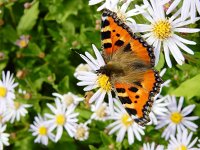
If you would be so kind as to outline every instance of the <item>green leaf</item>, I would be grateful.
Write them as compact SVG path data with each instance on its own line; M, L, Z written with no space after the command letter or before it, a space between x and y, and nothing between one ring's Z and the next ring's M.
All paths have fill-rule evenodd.
M90 150L99 150L92 145L89 145Z
M77 1L64 1L61 3L57 3L56 1L49 6L49 13L45 16L45 20L55 20L59 23L63 23L69 16L73 14L73 15L77 15L78 14L78 10L82 8L82 2L79 0Z
M105 146L111 144L112 142L112 141L111 137L107 135L103 132L100 133L101 139L103 142L103 143Z
M183 96L188 98L189 99L195 96L200 96L200 85L199 87L200 79L200 74L196 75L196 76L192 78L187 80L181 84L178 88L171 92L171 94L178 96Z
M17 30L19 34L25 33L31 30L36 23L36 21L38 17L39 11L38 6L39 8L39 2L35 2L30 9L26 10L24 13L24 14L21 18L17 27Z

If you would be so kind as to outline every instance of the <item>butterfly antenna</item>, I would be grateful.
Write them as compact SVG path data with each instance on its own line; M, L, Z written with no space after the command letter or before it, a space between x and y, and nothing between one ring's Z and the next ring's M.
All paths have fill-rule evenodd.
M80 52L79 54L78 49L70 48L71 51L76 53L76 54L80 55Z

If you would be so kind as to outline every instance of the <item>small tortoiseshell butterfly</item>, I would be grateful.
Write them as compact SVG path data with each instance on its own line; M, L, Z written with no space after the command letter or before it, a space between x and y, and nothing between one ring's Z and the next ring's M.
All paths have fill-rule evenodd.
M155 62L155 57L153 52L153 48L149 45L140 37L136 36L128 26L118 17L116 13L109 10L105 9L102 15L102 20L101 35L102 39L103 55L106 65L100 68L98 72L102 74L106 74L109 78L112 85L116 92L118 97L125 108L130 115L134 115L137 117L134 119L139 125L143 126L150 121L149 117L149 113L151 109L154 100L154 96L159 92L162 81L159 75L158 71L153 69Z

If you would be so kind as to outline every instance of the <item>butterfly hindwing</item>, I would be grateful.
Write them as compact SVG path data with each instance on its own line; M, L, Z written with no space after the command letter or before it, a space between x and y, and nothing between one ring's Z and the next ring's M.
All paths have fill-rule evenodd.
M153 70L147 70L144 75L144 77L142 81L135 82L131 84L121 83L116 83L115 86L117 93L118 97L125 108L130 115L135 115L137 118L135 120L138 124L143 125L150 121L149 120L148 116L152 106L153 102L153 97L158 93L160 88L160 84L162 81L159 76L158 72L156 72Z

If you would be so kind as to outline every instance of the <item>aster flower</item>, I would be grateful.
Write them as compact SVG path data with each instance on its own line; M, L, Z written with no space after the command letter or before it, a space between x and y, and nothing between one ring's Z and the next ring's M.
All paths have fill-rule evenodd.
M151 143L144 143L143 146L143 150L164 150L164 146L162 145L158 145L156 146L154 142L153 143L149 144Z
M76 130L74 138L77 140L82 141L84 141L88 139L89 135L89 129L86 124L81 123L76 125Z
M149 44L154 46L155 47L154 51L156 59L156 64L158 63L160 52L162 48L164 51L165 59L169 67L172 67L172 63L169 55L171 51L171 53L178 64L182 65L185 59L182 53L181 54L181 49L190 54L194 54L194 53L190 48L186 46L186 44L193 45L197 44L193 41L192 41L185 39L175 33L195 33L200 31L200 29L187 28L186 26L192 23L192 21L190 20L183 20L182 21L180 17L177 18L178 14L176 13L170 17L166 17L164 10L163 5L159 4L161 3L154 0L150 0L150 4L147 0L143 0L144 4L150 6L147 8L148 12L149 13L145 13L141 14L150 22L149 26L148 24L137 24L137 31L135 32L142 32L146 33L143 36L147 41ZM194 20L197 21L198 19Z
M62 95L58 93L53 93L52 95L57 97L60 98L61 102L67 107L71 106L72 105L77 106L81 100L82 102L84 98L78 96L73 94L74 93L69 92L67 93Z
M53 141L54 141L55 136L52 132L52 129L50 127L51 125L47 123L46 119L42 117L39 115L35 117L34 120L33 124L30 125L30 131L31 131L33 136L37 136L35 140L33 141L36 143L41 143L45 145L49 145L48 144L49 139Z
M166 97L164 97L161 95L160 94L162 90L162 87L166 87L170 85L168 84L172 81L168 79L169 80L166 80L163 84L162 82L159 94L156 95L154 99L155 99L150 113L149 114L149 115L151 122L148 123L148 125L152 125L150 124L154 123L152 124L157 125L157 115L164 115L164 113L168 111L166 107L166 106L170 103L166 102ZM165 68L161 70L160 74L161 78L165 73L167 69Z
M134 143L134 140L135 138L140 141L142 140L140 136L145 134L143 130L144 128L140 126L136 123L134 122L133 118L130 117L120 102L115 99L114 101L116 106L115 108L114 106L115 113L114 111L113 115L109 118L115 120L114 122L107 126L107 129L109 129L109 135L113 134L113 133L117 132L117 136L116 141L121 143L124 138L126 133L127 133L128 137L128 142L130 145Z
M6 146L10 145L9 144L9 142L7 141L9 141L8 137L11 136L7 133L4 133L6 129L6 125L1 126L3 125L1 123L0 125L0 150L4 150L3 149L4 144Z
M63 132L63 126L68 133L70 137L73 137L76 130L75 128L76 124L77 120L78 122L77 116L79 115L78 113L74 113L75 106L71 105L70 107L67 107L61 103L61 101L57 98L56 97L55 102L56 107L50 104L47 104L47 105L49 108L53 113L53 114L46 113L45 116L47 117L48 121L47 121L50 126L51 124L51 130L55 130L53 129L57 128L55 140L56 143L61 137Z
M113 101L111 91L112 89L111 84L109 81L109 77L103 74L97 74L97 72L96 71L100 69L100 67L104 66L105 64L104 60L97 48L96 49L95 45L92 45L94 51L96 56L96 59L91 56L88 52L85 52L85 56L81 54L80 55L87 63L90 66L91 70L92 71L81 71L77 77L78 81L79 80L81 81L76 84L79 86L87 86L82 90L86 91L90 91L94 89L98 88L98 89L90 99L89 102L92 103L95 101L96 108L97 107L98 107L102 104L104 99L107 93L108 97L110 110L111 112L113 109Z
M19 102L14 101L14 102L7 106L7 110L5 112L5 118L3 118L7 121L10 121L10 123L14 123L15 120L18 121L20 120L20 118L25 116L25 115L29 112L25 109L31 107L32 105L27 104L23 104Z
M135 5L135 8L127 11L128 8L130 4L133 0L129 0L122 2L119 0L105 0L105 1L97 10L98 11L100 11L104 9L105 8L117 13L118 17L122 19L123 21L128 23L129 26L131 26L130 22L131 23L135 24L135 20L132 18L131 17L145 12L147 7L147 6L144 5L142 6ZM89 5L94 5L104 1L104 0L91 0L89 1Z
M2 79L0 81L0 112L4 112L6 109L7 104L13 103L12 102L15 98L14 89L18 84L19 83L14 83L13 74L10 74L10 73L8 70L6 74L3 70L2 75Z
M23 48L27 47L30 39L30 36L28 35L24 35L20 36L20 39L19 39L14 43L21 48Z
M77 77L77 75L78 75L80 71L91 71L91 69L88 64L82 64L82 63L78 65L75 70L74 76Z
M109 106L108 108L107 103L103 103L98 107L97 107L94 105L91 106L91 109L93 113L91 117L91 119L102 121L103 121L107 120L110 114L109 110Z
M168 112L167 106L169 105L169 102L166 101L167 97L168 96L162 97L161 95L156 99L155 99L150 113L149 115L151 122L147 124L149 125L153 123L155 125L159 124L158 123L157 117L158 115L163 116L164 116L166 112Z
M194 123L192 121L196 120L200 117L196 116L187 116L194 110L195 106L196 105L190 105L184 108L182 108L183 103L185 98L181 97L178 103L178 106L177 103L176 99L173 95L172 97L168 96L168 99L169 105L167 106L168 110L169 111L164 114L166 115L158 116L158 123L156 127L156 129L159 129L165 126L167 126L163 132L162 135L166 140L169 139L170 135L173 135L173 137L176 133L176 131L183 131L187 129L189 129L195 132L198 126Z
M196 14L198 13L200 16L200 1L198 0L183 0L183 3L181 7L181 19L184 20L188 18L189 16L193 22L195 22ZM173 10L177 8L177 6L182 2L179 0L174 0L171 4L166 13L168 14L172 12ZM171 1L169 0L163 0L164 5L165 4Z
M188 130L184 130L182 131L177 133L176 136L171 136L170 140L169 141L168 150L197 150L199 149L194 147L194 146L196 143L198 139L197 136L193 141L192 138L193 134L191 131L189 134Z

